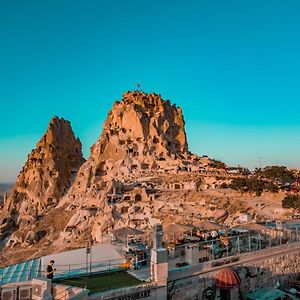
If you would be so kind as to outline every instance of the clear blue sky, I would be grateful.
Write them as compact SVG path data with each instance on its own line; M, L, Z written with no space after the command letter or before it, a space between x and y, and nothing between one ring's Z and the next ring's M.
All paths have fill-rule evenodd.
M0 0L0 105L0 182L14 181L27 156L45 130L52 116L57 115L70 120L76 133L83 143L85 157L89 156L89 147L95 142L101 131L103 122L114 100L120 99L123 92L135 88L138 82L146 92L157 92L183 108L190 150L201 155L205 154L233 165L241 164L252 168L258 165L261 156L262 165L277 164L300 168L300 1L222 0L175 0L145 1L57 0L46 1Z

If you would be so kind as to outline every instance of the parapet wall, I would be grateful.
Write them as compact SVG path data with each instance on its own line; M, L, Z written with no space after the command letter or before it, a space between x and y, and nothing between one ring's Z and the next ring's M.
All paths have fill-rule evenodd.
M241 279L241 284L240 288L241 292L262 287L271 286L275 286L276 282L285 283L294 280L300 272L300 243L295 244L285 245L246 254L233 258L220 259L216 261L204 263L196 267L184 269L174 272L169 272L168 291L168 299L177 300L188 300L203 299L202 295L205 288L213 286L216 273L224 267L230 267L234 269L238 272ZM151 284L147 284L113 291L111 291L92 295L88 298L96 300L108 299L115 300L131 299L156 300L164 300L164 288Z
M105 292L96 293L89 296L89 300L135 300L139 299L148 300L164 300L166 292L164 287L159 287L155 284L143 284L143 285L113 290Z
M240 289L242 292L262 287L275 286L278 280L281 283L287 283L292 281L298 277L300 272L300 243L290 245L285 245L251 253L239 257L237 261L222 265L222 259L219 260L219 266L213 267L209 264L199 266L197 271L195 267L174 274L170 274L168 285L168 292L170 299L178 300L201 299L204 289L213 286L216 273L221 269L225 267L230 267L234 269L238 272L241 279L241 284Z

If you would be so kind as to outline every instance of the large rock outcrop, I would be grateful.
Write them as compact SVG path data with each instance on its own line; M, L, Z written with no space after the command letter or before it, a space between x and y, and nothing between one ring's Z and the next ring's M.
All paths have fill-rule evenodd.
M80 141L74 137L69 122L55 117L50 123L47 131L30 155L18 177L16 184L1 213L0 228L3 237L10 236L5 245L24 248L36 243L63 250L66 245L85 245L88 239L101 240L102 233L119 226L131 226L147 230L157 221L154 216L153 201L157 195L154 180L164 188L163 180L155 177L166 172L181 172L190 168L193 155L189 154L184 125L184 121L181 109L164 100L157 94L147 94L141 91L126 92L120 101L115 102L104 124L102 133L97 141L92 147L89 159L85 163L82 156ZM61 218L59 222L54 221L53 217ZM43 233L36 236L36 232Z
M91 154L89 159L81 168L76 179L76 182L71 189L71 193L86 192L93 185L119 178L123 179L130 174L134 174L149 170L156 170L162 165L166 165L165 161L174 161L185 158L188 154L188 148L184 126L184 121L181 109L175 105L171 105L169 100L165 101L158 94L148 94L138 91L124 93L123 100L115 102L104 124L102 133L98 140L91 148ZM103 191L103 183L97 188Z
M1 232L3 237L5 237L17 228L20 230L25 230L35 223L39 216L46 210L57 205L62 196L66 194L73 182L79 168L85 161L83 157L81 149L82 145L79 139L75 137L69 121L64 120L63 118L53 117L46 132L29 155L26 162L18 176L16 183L9 197L4 204L1 214Z
M169 100L165 101L157 94L148 94L138 91L124 93L122 100L115 102L104 124L102 133L98 140L91 148L91 156L80 169L73 185L62 201L60 205L69 204L69 208L74 210L74 215L66 229L68 235L73 230L81 232L93 224L92 232L99 232L99 226L104 230L113 222L114 208L111 204L113 195L117 194L121 196L128 187L127 183L130 179L139 177L150 172L154 172L160 169L173 164L178 165L189 155L184 125L184 121L181 109L171 104Z

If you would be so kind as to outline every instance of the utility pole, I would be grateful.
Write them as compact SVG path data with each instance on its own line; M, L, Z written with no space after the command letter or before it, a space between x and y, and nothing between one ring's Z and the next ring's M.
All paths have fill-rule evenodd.
M262 165L262 157L258 157L259 168L261 169Z
M88 268L89 270L89 258L91 251L90 241L87 242L86 251L86 273L87 279L89 274Z

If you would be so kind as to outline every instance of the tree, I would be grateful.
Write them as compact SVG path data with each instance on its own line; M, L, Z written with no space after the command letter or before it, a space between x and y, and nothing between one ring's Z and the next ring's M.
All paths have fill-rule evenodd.
M298 195L292 195L290 194L286 196L285 197L282 201L282 207L285 208L289 208L300 209L300 196Z
M267 182L269 183L266 183L265 188L266 190L271 192L273 193L277 193L279 189L278 186L271 182Z
M260 196L263 191L266 190L274 193L278 191L278 187L274 183L263 180L256 177L251 177L253 178L233 178L231 182L228 186L230 188L241 191L242 192L247 191L251 192L256 193L256 195Z
M287 167L283 166L268 166L262 169L255 169L255 174L262 177L276 181L280 181L282 183L286 183L291 182L296 179L295 178L293 172L288 169Z
M224 169L226 168L226 164L221 161L217 160L212 160L209 164L210 167L218 169Z

